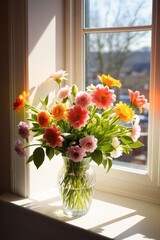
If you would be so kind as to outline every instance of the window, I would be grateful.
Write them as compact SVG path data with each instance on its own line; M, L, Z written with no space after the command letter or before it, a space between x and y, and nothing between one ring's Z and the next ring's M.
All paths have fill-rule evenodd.
M128 88L134 90L140 90L141 94L145 95L148 100L149 96L150 70L151 35L152 21L152 0L144 1L126 1L116 0L111 2L107 0L100 1L90 0L86 0L83 5L84 13L84 23L83 34L84 38L85 78L85 86L86 86L100 82L96 75L109 74L115 78L121 80L123 88L119 89L115 89L117 98L118 101L129 102ZM116 164L146 170L147 162L148 125L148 111L143 111L143 114L139 116L141 120L141 128L142 130L140 139L143 143L144 147L134 150L129 154L124 155L113 162ZM136 115L140 114L137 110Z
M157 66L159 55L159 51L157 43L159 38L158 25L159 18L157 18L160 5L157 0L139 1L109 1L105 0L101 1L87 0L85 1L68 1L68 8L73 14L74 20L67 30L75 37L71 38L73 44L69 47L72 53L72 63L75 62L74 69L69 69L78 86L84 89L88 84L95 83L97 74L110 74L114 77L122 81L124 91L120 90L118 95L120 100L127 101L127 89L140 90L140 92L149 98L150 105L149 116L146 112L142 116L141 122L142 134L141 139L144 143L145 147L138 151L133 152L132 155L114 162L114 166L107 175L103 169L95 167L97 172L97 188L102 190L115 192L134 197L138 196L149 201L153 198L157 202L157 191L160 184L159 173L160 156L157 150L159 140L158 127L157 123L160 116L157 107L159 97L158 94L159 85L157 76L159 70ZM79 80L84 79L84 81Z

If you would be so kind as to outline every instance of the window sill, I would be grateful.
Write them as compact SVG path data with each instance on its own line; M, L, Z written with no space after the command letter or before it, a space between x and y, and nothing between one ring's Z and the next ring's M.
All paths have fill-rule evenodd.
M55 192L51 195L45 196L37 196L31 199L29 198L25 199L19 197L12 194L5 194L0 196L0 201L10 203L26 210L35 213L39 213L44 219L46 215L49 218L65 223L68 227L72 226L77 227L81 230L84 229L89 232L98 234L100 239L105 239L102 237L107 237L118 240L123 239L133 240L144 239L149 239L156 240L160 239L159 223L160 221L160 205L153 204L120 196L102 192L96 191L90 210L87 214L83 216L78 218L68 217L63 214L61 203L57 190L55 188Z

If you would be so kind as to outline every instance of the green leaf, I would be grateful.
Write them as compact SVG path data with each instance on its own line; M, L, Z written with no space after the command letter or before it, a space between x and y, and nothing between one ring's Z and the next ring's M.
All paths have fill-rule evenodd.
M131 149L132 148L138 148L144 146L144 144L143 144L139 141L137 141L130 144Z
M107 164L108 168L107 166L107 172L105 173L109 173L108 172L112 166L112 161L109 157L108 159L108 166Z
M44 132L44 130L43 129L39 129L35 135L34 133L34 137L42 135ZM35 131L33 130L31 131L36 132L36 129Z
M37 121L37 114L32 114L31 117L32 118L28 120L34 121Z
M132 149L131 148L129 145L123 145L122 148L123 148L123 152L127 154L129 154L129 151L130 153Z
M99 126L97 126L95 130L95 133L100 134L101 130L101 127Z
M47 95L44 101L45 101L46 107L48 104L48 102L49 96Z
M105 120L102 121L102 124L103 128L107 128L109 125L109 121L105 119Z
M31 162L32 160L33 162L33 155L32 155L28 158L27 163L27 164Z
M50 161L53 157L54 155L54 149L50 147L47 147L46 150L46 154Z
M125 137L121 137L121 140L123 143L128 145L129 143L129 145L133 143L133 142L132 138L128 136L123 136Z
M34 122L32 122L32 125L35 126L33 127L38 129L40 126L38 123Z
M34 163L37 168L38 169L42 164L44 160L45 155L44 152L43 148L39 147L35 149L33 153L33 159Z
M103 143L103 147L102 145L101 150L104 152L108 152L114 150L114 146L113 148L112 144L108 143Z
M111 114L113 110L112 108L110 109L108 109L102 113L102 117L105 118Z
M103 154L103 158L102 163L105 169L107 169L107 172L106 173L109 171L112 166L112 159L105 154Z
M102 163L102 159L103 159L102 155L102 151L98 149L96 150L92 153L91 152L91 157L93 160L94 161L99 165Z

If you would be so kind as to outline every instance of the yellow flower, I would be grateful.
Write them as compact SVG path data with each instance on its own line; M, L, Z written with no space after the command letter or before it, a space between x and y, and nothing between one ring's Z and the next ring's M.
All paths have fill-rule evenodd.
M57 105L53 107L52 114L56 120L63 120L61 119L65 120L66 118L66 112L67 114L66 110L66 106L63 104L57 104Z
M134 110L125 103L119 102L120 103L116 104L116 106L114 110L117 115L118 115L119 119L127 123L129 123L127 122L133 120L134 116L134 112L135 114Z
M100 80L104 85L108 85L110 87L119 87L119 89L122 85L120 81L113 78L109 75L108 76L103 74L102 76L98 76L98 77Z

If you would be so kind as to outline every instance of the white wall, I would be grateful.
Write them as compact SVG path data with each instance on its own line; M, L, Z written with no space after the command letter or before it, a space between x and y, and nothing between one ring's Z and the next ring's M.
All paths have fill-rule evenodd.
M51 74L60 69L64 69L64 4L64 0L28 0L28 55L29 59L28 66L28 81L30 93L30 101L35 105L37 105L39 101L39 97L43 98L49 93L51 98L54 97L57 90L57 86L51 80L50 82L48 78ZM60 159L55 159L50 161L46 158L46 163L44 164L37 170L35 166L31 162L29 170L30 188L29 194L30 196L47 191L55 185L57 177L57 172L55 169ZM51 102L51 108L52 106L52 100ZM30 150L30 155L32 152Z

